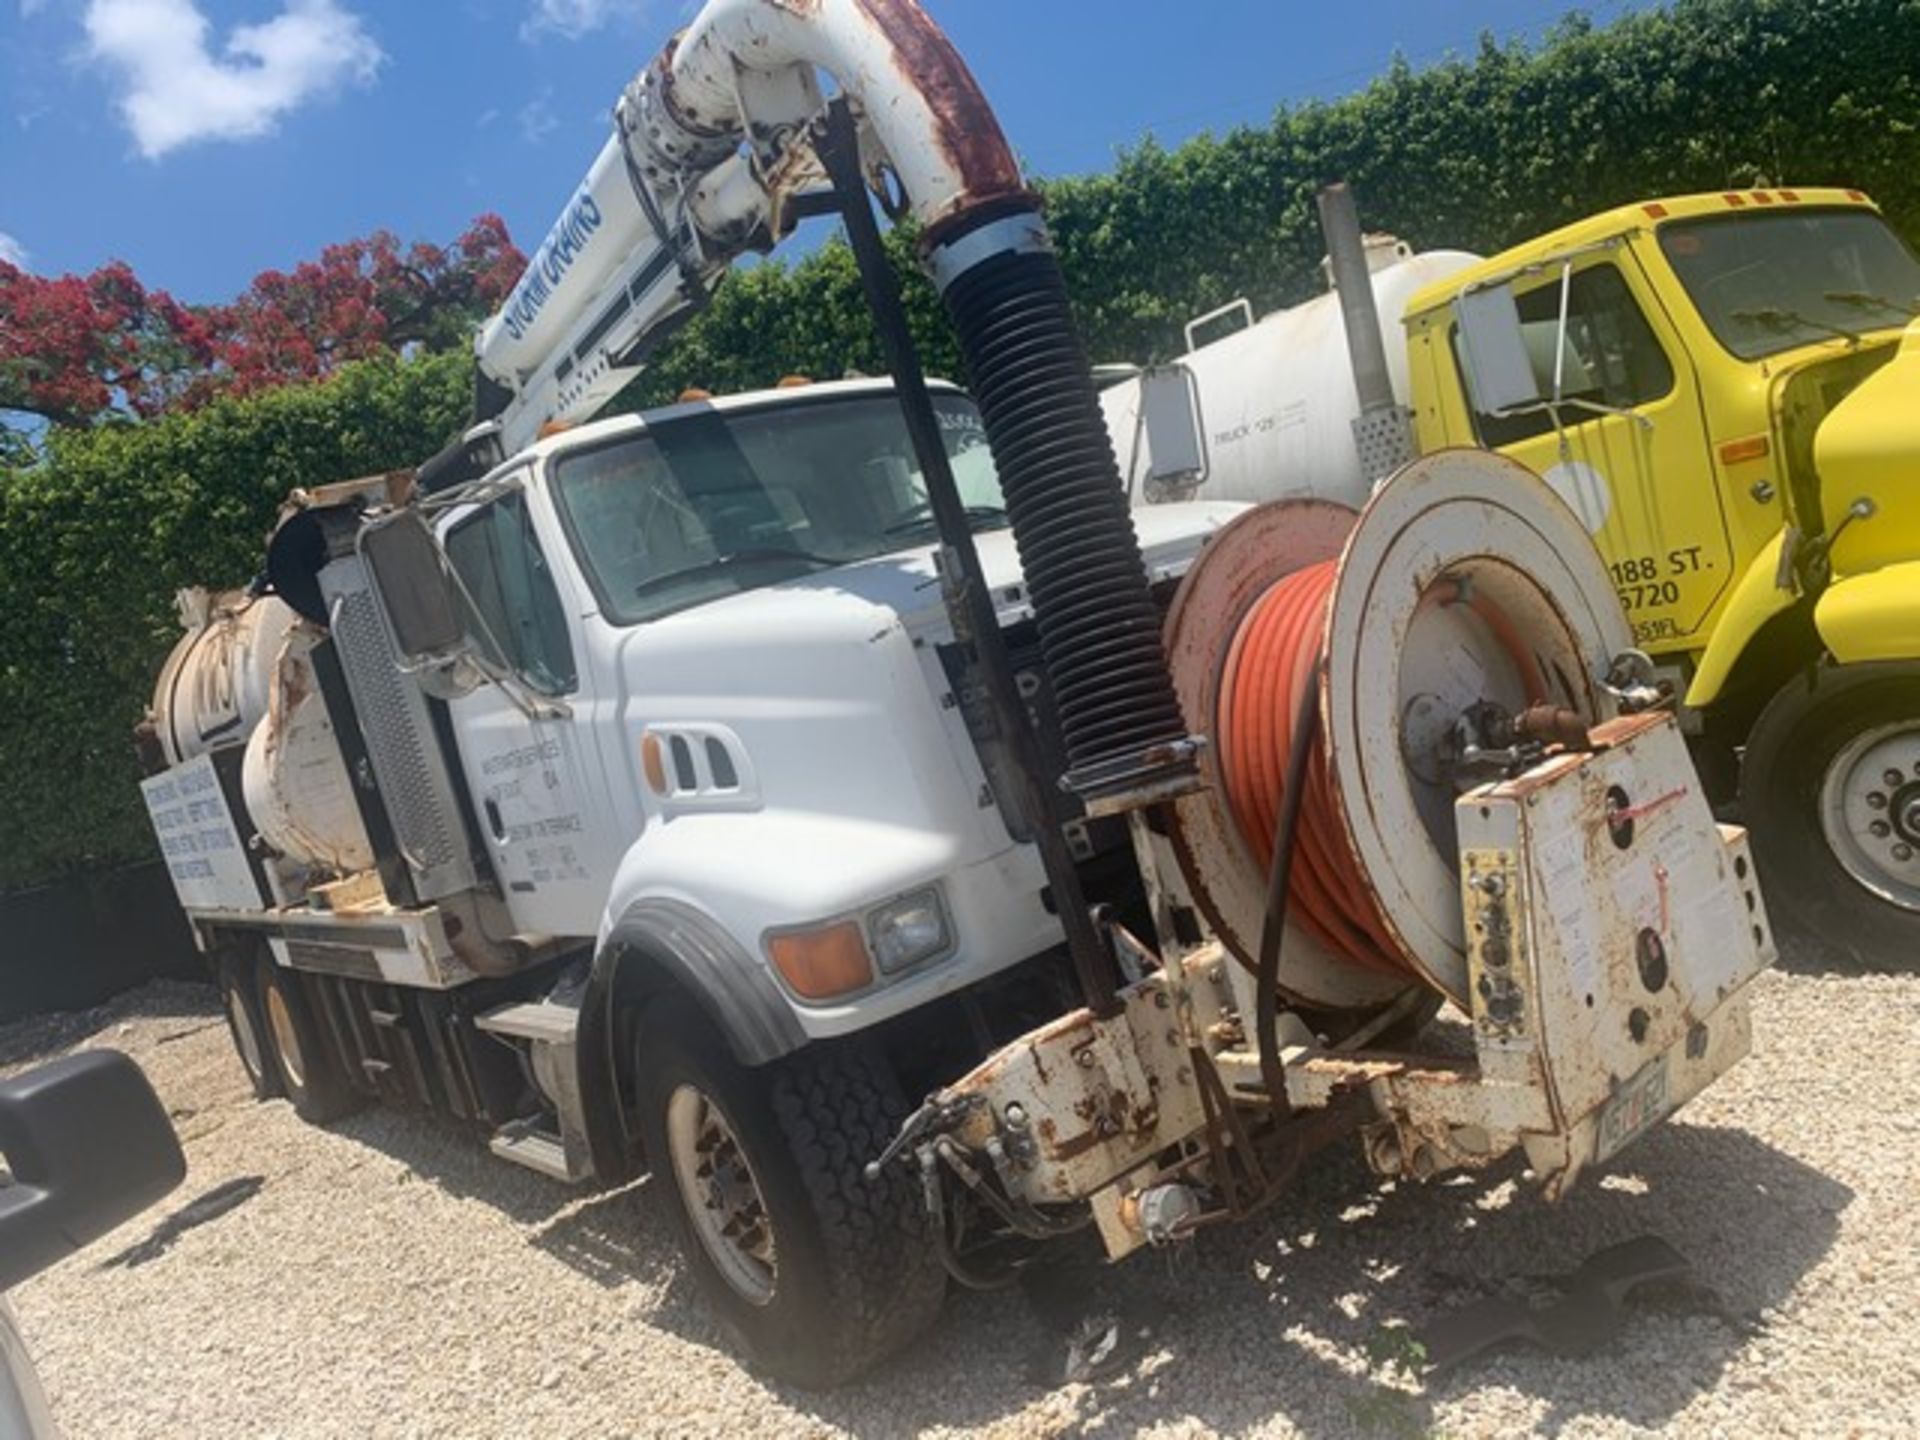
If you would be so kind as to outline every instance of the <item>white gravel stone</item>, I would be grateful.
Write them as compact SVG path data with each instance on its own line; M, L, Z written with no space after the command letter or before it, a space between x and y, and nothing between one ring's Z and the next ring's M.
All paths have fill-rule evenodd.
M1138 1256L1109 1279L1114 1292L1165 1312L1152 1353L1118 1381L1043 1391L1026 1374L1048 1338L1017 1294L955 1296L934 1334L881 1374L824 1397L762 1382L727 1353L668 1242L660 1197L646 1181L618 1193L582 1194L489 1158L478 1137L427 1115L371 1110L324 1131L249 1098L210 989L155 984L97 1012L0 1028L0 1069L102 1043L141 1061L174 1115L191 1161L188 1182L171 1200L12 1295L60 1421L72 1437L914 1434L1382 1435L1912 1435L1920 1409L1920 1165L1920 979L1774 973L1757 987L1755 1055L1555 1209L1507 1169L1420 1185L1376 1186L1348 1150L1329 1153L1275 1213L1172 1254ZM1510 1350L1424 1386L1377 1359L1383 1331L1574 1266L1600 1246L1650 1231L1685 1253L1747 1329L1687 1306L1638 1307L1618 1340L1587 1360ZM243 1174L265 1177L261 1193L133 1269L101 1265L194 1195Z

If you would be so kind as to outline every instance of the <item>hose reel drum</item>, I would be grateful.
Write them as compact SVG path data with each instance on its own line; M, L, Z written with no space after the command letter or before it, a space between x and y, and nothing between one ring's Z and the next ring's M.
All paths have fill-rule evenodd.
M1201 758L1208 787L1176 802L1173 841L1191 895L1232 954L1251 967L1262 925L1287 722L1323 653L1319 734L1298 834L1278 987L1290 1003L1320 1010L1371 1010L1417 983L1466 1003L1468 975L1453 802L1527 745L1577 734L1617 713L1600 678L1632 641L1615 593L1584 525L1547 485L1514 461L1479 451L1451 450L1424 457L1395 474L1360 513L1323 500L1282 501L1247 513L1217 534L1186 576L1167 620L1167 650L1188 725L1215 738Z

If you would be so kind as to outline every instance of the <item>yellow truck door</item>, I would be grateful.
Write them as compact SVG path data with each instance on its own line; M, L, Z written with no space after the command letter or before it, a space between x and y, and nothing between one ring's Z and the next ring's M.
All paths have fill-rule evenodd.
M1687 355L1636 261L1623 245L1572 257L1570 273L1555 262L1514 282L1514 297L1541 393L1561 401L1472 417L1480 443L1503 451L1544 476L1581 516L1601 548L1638 643L1655 652L1687 651L1703 644L1711 616L1735 577L1734 548L1713 476L1697 379ZM1567 319L1564 348L1560 342L1563 293Z

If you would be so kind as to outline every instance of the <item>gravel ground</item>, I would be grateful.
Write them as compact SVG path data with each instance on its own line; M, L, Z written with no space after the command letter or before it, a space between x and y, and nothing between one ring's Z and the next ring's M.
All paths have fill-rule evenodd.
M587 1196L488 1158L470 1137L429 1117L370 1111L323 1132L300 1124L285 1103L252 1104L209 989L155 984L97 1012L0 1028L0 1068L95 1044L126 1049L143 1064L177 1119L192 1169L172 1200L12 1295L60 1420L71 1436L797 1434L852 1433L1414 1435L1911 1435L1920 1409L1920 1252L1914 1241L1920 1117L1920 979L1773 973L1757 988L1755 1056L1554 1210L1508 1170L1420 1186L1378 1186L1344 1150L1329 1155L1278 1213L1175 1253L1137 1257L1105 1282L1124 1300L1162 1312L1151 1352L1117 1381L1042 1389L1027 1374L1050 1339L1020 1294L955 1296L934 1335L877 1377L821 1397L763 1383L725 1352L670 1249L661 1197L648 1184ZM1511 1350L1422 1386L1393 1363L1392 1328L1574 1266L1600 1246L1650 1231L1678 1246L1722 1299L1637 1306L1620 1337L1581 1361ZM246 1174L265 1178L258 1195L134 1267L107 1263L194 1195Z

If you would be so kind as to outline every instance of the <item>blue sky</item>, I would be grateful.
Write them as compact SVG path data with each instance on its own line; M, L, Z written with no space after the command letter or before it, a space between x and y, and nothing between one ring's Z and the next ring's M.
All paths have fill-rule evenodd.
M289 266L330 242L386 227L407 238L450 239L481 211L498 210L524 247L536 241L607 133L606 113L624 82L697 7L688 0L0 0L0 252L48 275L124 258L143 279L193 303L228 298L262 268ZM1363 9L1287 0L926 0L976 72L1026 164L1042 175L1103 169L1117 148L1151 133L1166 142L1267 117L1279 103L1340 94L1362 85L1399 51L1418 64L1472 48L1479 33L1535 36L1572 5L1568 0L1375 0ZM1583 8L1603 22L1638 0L1590 0Z

